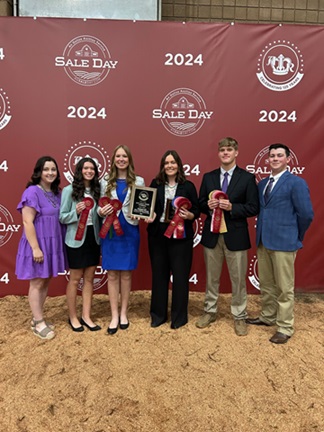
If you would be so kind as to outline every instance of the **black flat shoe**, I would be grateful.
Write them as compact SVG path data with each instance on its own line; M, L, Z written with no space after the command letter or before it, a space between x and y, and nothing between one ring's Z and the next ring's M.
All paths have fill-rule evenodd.
M82 332L84 331L84 327L82 325L79 327L74 327L71 322L69 318L68 322L71 328L74 332Z
M121 330L126 330L129 326L130 325L129 321L125 324L121 324L120 322L119 326Z
M108 334L112 335L116 333L118 329L118 327L114 328L112 328L108 327L107 332Z
M86 327L91 331L97 331L101 330L101 327L99 325L95 325L94 327L89 326L81 317L80 322L80 323Z

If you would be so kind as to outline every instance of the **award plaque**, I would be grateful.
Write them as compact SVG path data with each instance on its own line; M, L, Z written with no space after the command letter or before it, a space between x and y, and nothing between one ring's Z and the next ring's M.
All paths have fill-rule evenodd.
M155 188L146 187L134 186L131 193L130 210L130 216L143 219L149 218L153 218L157 191Z

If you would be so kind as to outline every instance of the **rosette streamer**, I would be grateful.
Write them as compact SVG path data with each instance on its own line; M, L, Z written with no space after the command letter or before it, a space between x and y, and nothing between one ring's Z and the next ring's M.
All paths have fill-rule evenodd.
M79 220L78 226L75 237L75 240L80 241L81 241L84 235L85 230L87 223L88 218L90 211L94 206L94 202L92 198L88 197L86 197L81 201L85 203L85 209L81 212Z
M226 233L227 229L223 210L218 207L213 210L210 230L214 233ZM228 199L228 198L227 194L219 190L215 190L209 193L209 199Z
M105 219L99 233L100 238L105 238L111 226L113 226L114 229L117 236L120 236L124 234L124 233L121 227L120 222L118 218L117 213L122 207L122 203L120 200L116 199L111 199L108 197L102 197L99 201L99 207L103 207L108 204L111 204L114 210L112 214L108 215Z
M172 202L173 207L176 209L174 216L171 221L167 229L164 234L165 236L169 238L173 235L174 238L179 239L185 238L185 233L184 220L179 214L181 207L188 209L192 208L192 205L188 198L182 197L176 197Z

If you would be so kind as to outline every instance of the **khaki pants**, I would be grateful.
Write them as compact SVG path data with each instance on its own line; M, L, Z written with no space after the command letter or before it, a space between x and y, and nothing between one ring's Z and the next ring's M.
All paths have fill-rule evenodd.
M225 257L232 286L232 295L231 312L235 320L236 319L245 319L247 316L246 308L247 302L246 283L247 261L247 250L239 251L229 251L225 244L223 235L219 235L217 245L213 249L204 247L204 254L206 269L206 280L205 312L213 314L217 313L217 304L219 293L219 285L223 262Z
M298 251L289 252L268 250L262 244L257 248L258 264L258 270L260 285L262 310L260 316L263 321L268 324L276 324L279 332L291 336L294 332L294 262Z

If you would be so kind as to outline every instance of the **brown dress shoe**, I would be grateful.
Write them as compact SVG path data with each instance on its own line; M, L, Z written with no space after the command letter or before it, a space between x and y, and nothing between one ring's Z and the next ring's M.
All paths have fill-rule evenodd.
M276 332L269 340L271 342L277 344L283 344L287 343L290 338L291 337L287 335L280 332Z
M263 326L271 326L271 324L268 324L262 321L261 321L259 317L255 318L248 318L245 320L247 324Z
M216 314L206 313L204 313L198 320L196 323L196 327L200 328L204 328L208 326L209 326L209 324L216 321Z

